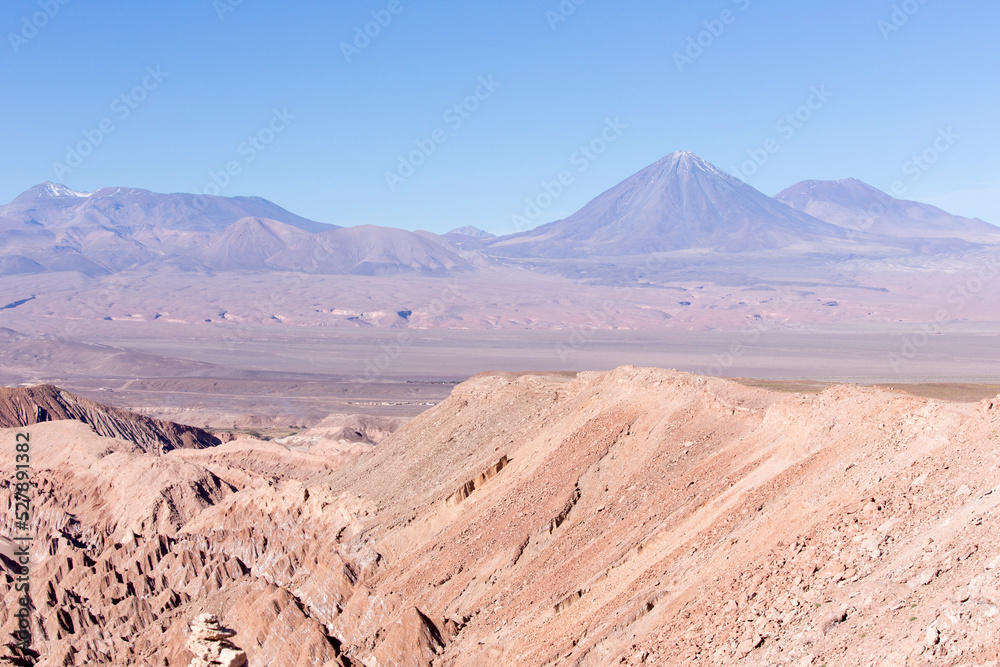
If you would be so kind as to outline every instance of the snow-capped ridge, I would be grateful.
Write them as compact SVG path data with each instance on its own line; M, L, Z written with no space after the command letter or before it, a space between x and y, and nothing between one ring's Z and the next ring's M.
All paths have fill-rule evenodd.
M76 198L80 199L89 197L94 193L76 191L64 185L47 181L26 191L22 196L29 195L35 199L58 198Z

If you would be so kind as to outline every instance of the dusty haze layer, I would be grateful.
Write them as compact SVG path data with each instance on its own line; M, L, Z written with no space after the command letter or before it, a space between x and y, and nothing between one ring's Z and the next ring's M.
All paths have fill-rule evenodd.
M673 371L624 367L603 374L483 374L457 387L445 402L415 418L376 447L330 456L245 439L208 449L149 455L130 442L100 438L78 421L32 425L39 488L33 573L45 664L187 664L185 629L196 614L216 613L254 665L594 665L627 664L867 665L982 664L997 657L1000 595L1000 532L997 528L1000 398L960 405L861 387L835 386L818 395L783 394Z
M483 371L606 370L625 364L676 368L701 374L779 380L888 384L937 382L997 384L1000 373L1000 335L991 324L941 326L940 332L902 323L878 327L827 326L806 331L762 324L731 332L603 331L582 327L558 331L361 329L348 331L275 326L246 332L220 325L138 324L131 322L79 322L71 336L43 320L27 323L34 335L0 331L0 381L9 384L48 382L101 402L200 427L223 429L266 426L283 428L312 426L332 412L410 418L444 399L455 384Z

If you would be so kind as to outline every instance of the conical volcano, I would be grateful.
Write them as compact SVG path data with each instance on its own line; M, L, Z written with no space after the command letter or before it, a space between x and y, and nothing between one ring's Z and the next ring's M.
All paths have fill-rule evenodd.
M513 257L578 258L584 257L636 255L659 251L699 249L727 252L755 251L809 245L847 238L845 229L821 221L771 198L689 152L676 152L649 166L602 194L571 216L524 233L499 238L488 245L490 254Z

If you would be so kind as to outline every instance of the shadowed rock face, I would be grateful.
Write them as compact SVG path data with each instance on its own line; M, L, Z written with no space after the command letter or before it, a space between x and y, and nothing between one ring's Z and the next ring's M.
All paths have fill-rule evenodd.
M98 438L72 421L36 424L38 504L32 576L42 665L147 664L159 667L188 664L189 619L208 612L237 633L249 667L414 665L436 667L774 664L985 664L1000 651L1000 486L1000 397L975 404L946 403L870 388L834 386L817 395L778 393L673 371L625 367L602 374L482 374L455 388L452 395L349 463L319 471L291 455L282 468L280 447L270 442L268 469L240 471L238 451L266 446L248 439L226 444L234 456L216 460L186 449L155 457L121 441ZM12 628L13 593L7 586L0 612L0 632ZM12 501L9 482L0 481L0 507ZM0 480L11 479L12 463L0 459ZM11 534L10 513L0 514L0 532ZM0 559L0 575L12 579L7 560Z
M51 385L40 385L35 387L14 388L0 387L0 428L12 428L28 426L42 422L64 420L77 420L89 425L100 435L111 438L117 438L133 442L147 452L163 452L179 448L199 449L220 444L222 440L199 428L154 419L129 411L111 407L63 391Z

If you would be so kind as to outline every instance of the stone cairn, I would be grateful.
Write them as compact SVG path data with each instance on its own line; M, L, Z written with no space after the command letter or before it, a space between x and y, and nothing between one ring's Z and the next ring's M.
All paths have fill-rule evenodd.
M221 626L216 615L206 613L196 617L190 625L190 635L187 642L187 648L194 654L194 658L189 667L247 667L247 658L245 653L229 640L238 633Z

